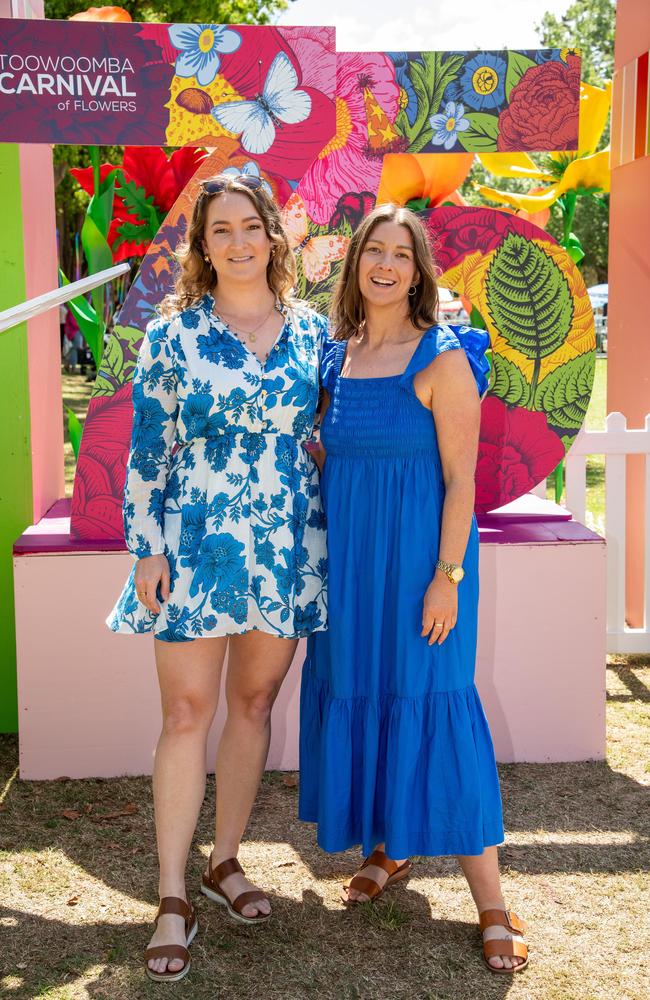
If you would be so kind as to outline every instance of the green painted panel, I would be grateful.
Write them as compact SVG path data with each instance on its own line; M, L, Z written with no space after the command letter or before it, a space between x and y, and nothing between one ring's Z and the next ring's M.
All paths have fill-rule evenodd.
M12 554L12 544L32 521L32 475L31 470L27 328L25 324L0 334L0 667L0 733L17 731L16 666ZM0 204L2 208L2 226L0 230L0 310L25 300L25 284L19 152L18 145L0 143Z

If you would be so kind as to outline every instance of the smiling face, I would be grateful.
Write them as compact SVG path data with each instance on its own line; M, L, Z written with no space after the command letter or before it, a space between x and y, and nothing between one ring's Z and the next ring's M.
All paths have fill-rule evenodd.
M218 281L236 281L249 283L261 280L265 285L272 243L266 232L263 221L252 200L243 193L227 191L212 198L207 208L203 238L203 246L217 274Z
M365 302L377 306L395 306L401 302L408 309L408 289L418 284L420 277L416 268L412 234L407 226L391 221L382 221L373 228L359 257L358 274L359 289Z

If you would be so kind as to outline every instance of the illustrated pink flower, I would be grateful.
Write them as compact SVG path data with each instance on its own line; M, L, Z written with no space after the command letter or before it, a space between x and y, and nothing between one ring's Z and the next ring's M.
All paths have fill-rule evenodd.
M492 510L525 494L549 474L564 456L565 450L561 440L548 426L546 414L520 408L510 408L496 397L488 396L483 402L481 410L481 426L476 478L475 512L482 513Z
M398 111L400 89L395 78L395 66L385 55L378 53L339 53L337 57L336 134L319 154L298 187L311 219L320 225L329 222L341 195L362 190L373 193L377 191L380 180L384 153L390 150L397 151L396 134L390 126L395 120ZM378 115L387 118L387 144L382 148L370 147L368 122L369 109L378 105Z

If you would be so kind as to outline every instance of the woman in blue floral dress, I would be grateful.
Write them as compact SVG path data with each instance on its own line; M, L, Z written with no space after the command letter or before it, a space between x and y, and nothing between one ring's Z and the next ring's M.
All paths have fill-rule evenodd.
M116 633L153 633L164 720L154 765L154 796L160 870L160 908L146 966L148 976L158 980L180 979L189 969L188 945L195 932L196 918L185 893L185 864L205 789L206 739L217 706L221 672L228 642L229 663L226 687L228 714L216 760L217 807L215 843L200 889L238 920L257 925L270 917L269 899L246 879L236 857L268 753L271 708L294 655L298 639L326 626L326 536L315 462L301 445L311 435L318 398L318 370L326 320L290 297L296 268L277 208L258 176L220 176L202 184L195 204L175 295L163 305L162 316L148 325L133 381L134 422L124 501L125 541L137 562L107 623Z

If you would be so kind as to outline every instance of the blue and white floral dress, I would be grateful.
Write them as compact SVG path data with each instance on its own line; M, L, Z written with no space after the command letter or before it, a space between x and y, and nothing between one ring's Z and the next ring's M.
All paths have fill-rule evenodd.
M124 499L125 537L134 558L164 553L170 564L171 593L155 616L138 601L134 585L135 566L107 623L114 632L131 633L153 632L158 640L179 641L258 630L286 638L303 636L326 627L326 534L316 464L301 444L311 436L318 400L320 355L327 328L326 320L302 303L284 311L285 323L264 365L235 337L213 312L214 300L210 294L170 320L156 319L148 325L133 379L134 420Z

